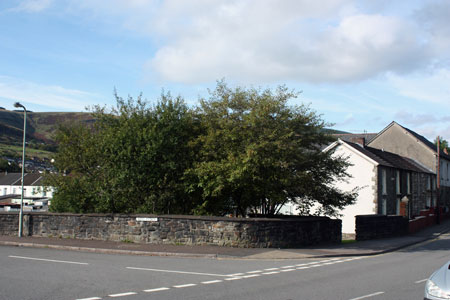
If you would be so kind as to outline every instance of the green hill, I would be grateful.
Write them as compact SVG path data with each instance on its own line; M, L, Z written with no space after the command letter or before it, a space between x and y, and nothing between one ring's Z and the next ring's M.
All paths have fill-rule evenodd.
M93 117L90 113L68 112L28 112L27 115L27 152L29 155L47 157L56 149L54 138L54 134L59 125L81 122L88 124L94 121ZM0 156L7 156L11 157L20 156L23 136L23 111L12 111L0 109Z

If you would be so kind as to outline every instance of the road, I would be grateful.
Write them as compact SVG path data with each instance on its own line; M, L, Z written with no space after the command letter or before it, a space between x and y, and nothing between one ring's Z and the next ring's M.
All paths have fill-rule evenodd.
M450 234L445 234L434 240L392 253L367 257L346 257L292 260L257 260L186 258L114 255L4 246L0 247L0 299L65 299L69 300L84 299L94 300L107 299L134 300L147 299L196 299L265 299L269 300L320 299L354 300L365 299L382 300L423 299L423 291L426 278L435 270L450 259Z

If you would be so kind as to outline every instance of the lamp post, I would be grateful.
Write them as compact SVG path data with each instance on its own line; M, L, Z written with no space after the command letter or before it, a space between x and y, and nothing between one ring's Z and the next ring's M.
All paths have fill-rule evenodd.
M22 160L22 164L21 185L22 185L21 192L20 212L19 217L19 229L18 236L22 238L23 224L23 208L24 188L24 179L25 159L25 155L26 135L26 111L27 113L25 106L24 106L18 102L14 103L14 107L19 108L23 108L24 112L24 120L23 141L23 145Z

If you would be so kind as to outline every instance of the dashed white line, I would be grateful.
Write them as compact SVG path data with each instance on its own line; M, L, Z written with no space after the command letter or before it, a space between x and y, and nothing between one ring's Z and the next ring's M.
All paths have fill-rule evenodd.
M138 293L134 292L128 292L124 293L114 294L109 295L109 297L114 297L112 298L119 297L128 296L132 295L136 295Z
M103 298L95 297L91 297L89 298L75 299L78 300L100 300Z
M295 268L295 266L285 266L281 267L281 269L288 269Z
M251 274L260 273L264 272L261 270L254 270L256 271L251 271L245 273Z
M238 280L242 279L242 277L234 277L230 278L226 278L225 280L227 281L231 281Z
M182 284L184 285L180 285L172 286L175 288L182 288L195 286L198 284Z
M368 298L379 295L386 293L384 292L377 292L375 293L374 293L362 296L355 298L349 299L352 300L358 300Z
M299 270L312 268L310 267L297 267L296 269Z
M203 284L208 285L206 284L211 284L223 282L222 280L212 280L211 281L207 281L201 282Z
M236 273L227 275L225 276L228 276L234 277L244 275L244 273Z
M417 284L422 283L427 281L429 279L421 279L423 280L419 280L415 282Z
M274 272L267 272L261 274L267 275L278 274L281 272L277 271L272 271Z
M84 265L88 265L88 263L78 262L68 261L54 260L50 259L34 258L30 257L14 256L11 255L8 257L12 258L16 258L30 260L42 261L49 262L55 262L60 263L73 264Z
M281 270L281 272L289 272L297 270L295 269L283 269L285 270Z
M160 287L162 288L158 288L143 290L143 292L151 293L152 292L156 292L169 290L171 288L165 287Z
M268 268L263 270L267 271L270 271L279 270L279 268Z
M253 274L251 275L247 275L241 277L243 278L250 278L259 277L262 275L258 274Z
M215 274L209 273L187 272L187 271L168 270L156 269L146 268L130 267L126 267L127 269L136 270L150 271L159 272L173 273L184 274L198 275L211 276L227 277L232 275Z

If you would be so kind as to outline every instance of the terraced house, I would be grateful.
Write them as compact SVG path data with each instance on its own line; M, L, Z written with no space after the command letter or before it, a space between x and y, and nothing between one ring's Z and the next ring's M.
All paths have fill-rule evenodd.
M43 183L43 178L41 174L37 173L28 173L24 175L24 210L47 210L49 202L53 194L53 188L44 186ZM21 173L0 173L0 210L6 211L20 209L20 201L22 189Z

